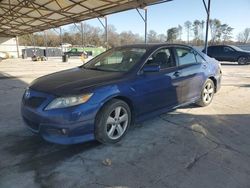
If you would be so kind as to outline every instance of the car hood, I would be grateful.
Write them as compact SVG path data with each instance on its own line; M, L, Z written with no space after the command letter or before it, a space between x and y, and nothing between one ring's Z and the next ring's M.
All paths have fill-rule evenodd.
M88 70L83 68L78 67L78 68L71 69L47 75L39 78L35 80L31 83L30 88L34 90L47 93L52 94L59 96L71 95L80 94L85 90L89 89L90 90L94 88L95 87L111 83L120 80L124 77L124 73L118 72L112 72L92 70Z

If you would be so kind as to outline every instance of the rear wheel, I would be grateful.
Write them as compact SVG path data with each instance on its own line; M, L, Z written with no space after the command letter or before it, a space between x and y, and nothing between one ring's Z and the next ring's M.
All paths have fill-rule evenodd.
M239 57L238 60L238 64L240 65L244 65L248 63L247 60L247 58L245 57Z
M131 112L129 106L124 101L116 99L113 99L106 104L97 115L95 126L95 136L97 140L103 143L115 143L121 140L123 136L125 136L126 133L130 125L131 121Z
M210 79L208 79L205 83L202 89L200 99L197 103L198 105L203 107L208 105L212 102L215 90L215 87L213 81Z

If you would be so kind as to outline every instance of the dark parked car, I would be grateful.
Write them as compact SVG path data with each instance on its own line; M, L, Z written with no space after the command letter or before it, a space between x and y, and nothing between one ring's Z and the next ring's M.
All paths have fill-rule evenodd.
M88 141L95 139L103 143L114 143L119 141L126 133L131 123L140 121L168 111L172 109L192 103L196 103L201 106L206 106L210 104L214 95L220 88L221 76L220 64L215 59L211 58L189 46L183 45L153 44L143 45L133 45L114 48L109 50L94 58L84 65L79 67L44 76L33 81L24 94L21 107L22 116L28 127L31 131L40 135L46 140L51 142L63 144L70 144Z
M64 55L67 55L68 57L75 56L80 56L84 55L87 56L88 55L85 51L75 48L73 48L67 52L64 52Z
M238 62L239 65L248 64L250 61L250 51L246 51L241 49L241 48L231 45L216 45L214 46L209 46L208 49L208 56L212 57L220 61L227 61L234 62ZM204 53L204 50L203 51Z

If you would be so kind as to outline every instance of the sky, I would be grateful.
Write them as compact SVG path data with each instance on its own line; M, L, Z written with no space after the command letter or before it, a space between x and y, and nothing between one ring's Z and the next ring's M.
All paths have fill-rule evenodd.
M181 25L183 26L184 22L188 20L193 21L196 19L201 20L206 20L206 14L204 6L202 0L173 0L173 1L148 7L148 30L155 30L159 34L166 34L167 29ZM238 33L242 31L246 28L250 28L250 0L211 0L211 10L210 19L218 18L223 23L228 24L234 28L233 32L234 40ZM114 25L118 32L127 31L132 31L133 33L137 33L143 36L144 34L144 23L139 15L136 10L132 10L114 14L108 16L108 25ZM97 19L92 19L84 22L93 26L97 26L102 27ZM182 38L186 38L185 30L184 29Z

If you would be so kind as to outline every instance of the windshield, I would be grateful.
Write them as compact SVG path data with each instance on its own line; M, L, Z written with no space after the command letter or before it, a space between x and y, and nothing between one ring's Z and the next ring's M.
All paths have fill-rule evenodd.
M126 72L133 68L135 64L137 64L145 53L146 52L146 48L135 48L129 47L123 48L125 47L121 48L115 48L108 51L93 59L83 66L83 68L88 69L104 71L125 72Z

